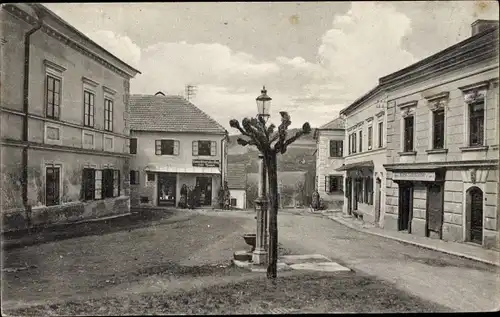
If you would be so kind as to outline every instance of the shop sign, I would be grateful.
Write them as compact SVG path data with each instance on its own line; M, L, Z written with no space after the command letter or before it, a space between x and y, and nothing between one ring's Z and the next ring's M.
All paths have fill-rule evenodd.
M195 167L219 167L220 165L220 161L218 160L199 159L198 159L193 159L192 162L192 166Z
M434 172L394 172L393 175L393 180L395 181L399 180L410 181L435 181L436 179L436 173Z

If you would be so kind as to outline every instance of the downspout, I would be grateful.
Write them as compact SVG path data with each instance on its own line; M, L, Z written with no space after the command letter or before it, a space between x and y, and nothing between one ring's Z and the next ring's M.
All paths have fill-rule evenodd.
M28 132L29 94L29 82L30 60L30 37L42 27L43 23L38 14L38 12L35 12L36 16L36 26L25 34L24 43L24 62L23 85L23 111L24 115L23 120L23 127L22 140L24 144L22 155L22 194L23 204L25 209L28 231L31 226L31 206L28 202L28 149L29 145Z

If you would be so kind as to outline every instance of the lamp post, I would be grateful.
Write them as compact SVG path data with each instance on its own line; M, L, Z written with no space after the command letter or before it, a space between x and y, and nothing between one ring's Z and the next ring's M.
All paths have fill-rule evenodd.
M252 256L252 262L257 265L266 265L268 252L267 251L267 225L268 221L267 216L268 203L266 182L267 184L267 173L264 156L261 152L259 155L259 197L255 200L257 225L256 240L256 246ZM267 91L264 86L261 91L261 95L256 98L256 100L258 111L257 117L263 118L266 123L270 115L269 112L272 98L267 95Z

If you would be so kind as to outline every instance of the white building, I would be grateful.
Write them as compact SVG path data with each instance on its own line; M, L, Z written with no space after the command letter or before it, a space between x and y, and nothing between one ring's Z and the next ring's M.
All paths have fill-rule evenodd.
M231 207L239 209L246 209L247 205L246 202L247 198L246 195L247 177L246 168L246 164L236 163L232 163L227 165L228 174L227 175L227 181L231 199Z
M387 208L385 226L389 230L397 230L420 236L451 241L472 242L487 248L500 248L499 231L498 187L499 129L499 97L498 21L479 20L472 24L472 36L467 39L410 66L380 79L380 84L384 86L389 95L387 106L388 128L387 148L388 154Z
M383 107L386 96L381 87L377 86L366 94L355 101L339 113L345 118L344 165L338 171L346 171L344 213L358 217L368 222L383 226L385 193L384 188L385 184L386 172L383 166L386 161L386 142L385 138L386 114Z
M328 209L341 209L344 201L344 171L336 171L344 163L344 155L345 121L341 118L337 118L314 130L314 138L316 141L316 173L315 188L326 205Z
M161 93L154 95L130 95L130 116L131 138L130 148L132 156L130 169L131 195L131 206L177 206L180 199L180 191L183 184L192 187L199 186L200 196L199 206L216 206L218 197L218 192L222 185L225 177L226 153L225 149L226 131L222 126L190 102L180 96L166 96Z

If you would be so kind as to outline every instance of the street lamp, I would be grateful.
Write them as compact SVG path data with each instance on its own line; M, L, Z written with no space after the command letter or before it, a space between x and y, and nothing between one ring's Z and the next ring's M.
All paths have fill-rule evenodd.
M268 255L267 248L267 240L268 209L267 186L266 187L267 179L267 170L264 161L264 157L262 153L259 153L259 196L255 201L257 225L256 240L256 246L252 256L252 262L258 265L262 265L266 264ZM269 112L272 98L267 95L267 91L264 85L261 91L261 95L256 98L257 109L258 111L257 118L263 118L266 123L270 116ZM263 124L265 129L265 123L260 123Z
M261 95L256 98L256 102L258 110L258 116L264 118L267 123L267 121L270 115L270 111L271 103L272 98L267 95L267 91L264 85L261 91Z

